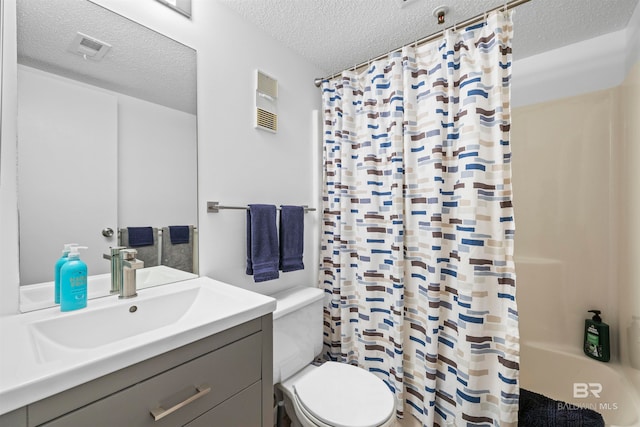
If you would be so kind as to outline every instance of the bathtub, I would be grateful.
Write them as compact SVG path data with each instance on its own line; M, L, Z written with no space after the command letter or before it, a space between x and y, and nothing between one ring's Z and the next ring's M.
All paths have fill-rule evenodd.
M638 390L629 379L638 376L640 372L616 363L604 363L589 358L579 351L569 347L555 347L545 343L520 341L520 387L544 395L553 399L574 404L579 407L592 409L602 414L607 426L640 426L640 396Z

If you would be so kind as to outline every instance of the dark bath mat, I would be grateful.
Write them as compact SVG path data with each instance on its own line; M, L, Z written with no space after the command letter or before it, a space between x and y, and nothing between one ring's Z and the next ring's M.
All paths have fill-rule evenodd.
M554 400L540 394L520 388L518 423L518 427L605 427L602 415L597 412L587 408L582 408L563 402Z

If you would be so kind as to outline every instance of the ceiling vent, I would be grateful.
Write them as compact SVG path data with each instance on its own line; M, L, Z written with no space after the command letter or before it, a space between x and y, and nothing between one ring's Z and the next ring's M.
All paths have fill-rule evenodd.
M78 32L75 37L70 46L68 51L82 56L86 59L91 59L97 61L101 60L111 47L109 44L92 37L86 35L82 33Z
M259 70L256 70L255 123L255 128L277 133L278 120L277 111L278 84L277 80Z
M419 2L421 0L396 0L397 5L401 8L404 8L412 4Z

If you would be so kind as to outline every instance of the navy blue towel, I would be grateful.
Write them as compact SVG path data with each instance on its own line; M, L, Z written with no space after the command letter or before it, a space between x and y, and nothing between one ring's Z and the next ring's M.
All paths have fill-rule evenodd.
M171 243L172 245L178 244L189 243L190 226L169 226L169 231Z
M281 205L280 222L280 260L279 267L284 272L289 272L304 269L303 259L304 237L304 207L300 206L289 206Z
M136 247L149 246L154 245L154 237L153 228L149 226L150 227L128 227L128 247Z
M279 264L278 236L276 225L276 207L273 205L250 204L247 213L247 263L246 274L253 275L255 282L262 282L279 278L278 268Z

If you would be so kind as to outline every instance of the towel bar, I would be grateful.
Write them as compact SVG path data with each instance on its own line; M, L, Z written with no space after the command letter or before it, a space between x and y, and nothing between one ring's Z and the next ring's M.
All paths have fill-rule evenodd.
M250 208L247 206L228 206L220 205L219 202L211 201L207 201L207 213L217 213L221 210L226 209L247 210ZM316 208L311 208L305 205L303 205L305 213L316 210ZM279 210L281 208L276 208Z

